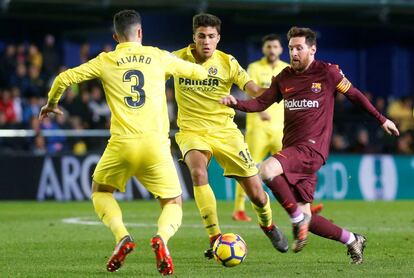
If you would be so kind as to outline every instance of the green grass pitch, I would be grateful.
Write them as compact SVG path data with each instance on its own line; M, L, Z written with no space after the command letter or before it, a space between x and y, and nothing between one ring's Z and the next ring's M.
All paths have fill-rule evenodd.
M202 227L200 218L193 200L184 203L184 217L182 227L169 243L169 248L175 262L175 276L180 277L351 277L414 277L414 201L384 202L340 201L326 201L322 215L340 225L367 236L368 242L365 252L365 261L363 265L350 265L350 259L346 254L346 248L339 243L311 235L307 246L298 254L290 252L283 254L277 252L255 223L237 223L231 220L232 202L218 202L219 217L223 232L232 232L240 234L248 244L248 254L246 260L239 266L232 268L225 268L213 260L209 261L203 257L203 251L208 245L206 232ZM130 233L135 237L137 248L127 259L125 265L116 273L106 273L105 264L115 244L110 230L99 224L91 203L85 202L69 202L65 203L47 202L0 202L0 277L158 277L154 257L148 242L156 230L156 223L160 210L158 203L154 201L119 202L124 212L124 220L129 226ZM287 216L277 203L273 200L274 219L292 241L291 230ZM254 215L246 202L250 216ZM71 224L63 221L76 222Z

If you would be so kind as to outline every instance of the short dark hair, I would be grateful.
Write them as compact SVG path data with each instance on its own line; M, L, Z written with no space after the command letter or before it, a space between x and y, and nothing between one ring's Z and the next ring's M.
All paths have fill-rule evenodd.
M276 40L280 42L281 44L281 37L279 35L275 34L267 34L269 35L265 35L262 39L262 45L263 45L268 41L272 41Z
M130 28L134 25L138 25L137 24L141 25L141 17L139 13L137 11L133 10L122 10L114 15L113 22L115 33L125 38L127 38L130 32L131 32Z
M316 33L312 30L309 28L303 28L294 26L288 31L287 35L287 39L290 40L291 38L298 37L305 37L306 44L309 46L313 46L314 44L316 47Z
M201 13L196 15L193 17L193 33L195 33L197 28L201 26L204 27L215 27L218 33L220 34L221 28L221 20L216 16L211 14L205 13Z

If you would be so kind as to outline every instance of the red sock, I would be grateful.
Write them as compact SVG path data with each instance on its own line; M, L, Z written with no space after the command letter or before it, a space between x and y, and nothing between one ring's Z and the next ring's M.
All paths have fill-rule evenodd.
M298 212L301 213L301 211L298 207L297 202L292 192L286 179L283 175L274 177L271 181L264 182L271 190L273 194L281 205L291 217L297 217Z
M319 236L329 239L340 241L341 236L342 232L342 228L339 227L335 225L331 222L325 218L317 214L313 214L311 220L309 228L309 231Z

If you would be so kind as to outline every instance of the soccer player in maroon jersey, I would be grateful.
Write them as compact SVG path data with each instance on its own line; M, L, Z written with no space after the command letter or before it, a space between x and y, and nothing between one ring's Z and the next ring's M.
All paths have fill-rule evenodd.
M283 142L283 149L262 163L260 169L260 176L270 189L289 215L292 223L294 239L292 246L294 252L300 252L307 242L308 231L320 236L342 242L347 246L353 264L359 264L363 262L363 256L366 240L364 236L350 232L335 225L320 215L311 214L310 205L313 200L317 182L317 177L316 173L325 162L328 155L331 137L335 95L337 92L343 94L353 103L360 106L376 119L387 133L398 136L399 132L394 123L380 114L361 92L350 83L338 66L320 61L315 60L316 46L316 33L308 28L292 27L288 33L290 60L291 66L284 69L280 74L273 78L270 88L260 96L255 99L240 101L231 96L222 98L221 103L246 112L256 112L263 111L273 103L284 100L285 112L285 122Z

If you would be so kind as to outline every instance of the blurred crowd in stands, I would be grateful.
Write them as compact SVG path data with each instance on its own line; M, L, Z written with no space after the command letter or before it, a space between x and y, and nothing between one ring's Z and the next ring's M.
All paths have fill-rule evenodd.
M38 155L64 153L68 152L81 155L87 152L103 148L108 138L104 137L91 139L79 137L51 136L46 137L42 136L42 130L64 130L105 129L109 128L110 114L101 85L98 80L93 80L69 87L66 91L60 104L66 114L50 118L40 123L37 117L41 106L45 104L48 91L54 78L61 72L66 69L62 61L62 50L55 45L55 38L51 35L46 35L42 44L38 45L28 42L17 44L6 44L0 55L0 130L13 129L29 129L35 131L35 136L26 138L12 138L0 137L0 152L21 153L31 152ZM364 92L379 111L396 122L401 132L401 137L394 138L385 134L375 121L359 108L352 105L343 95L339 94L336 98L334 122L334 130L331 147L333 152L340 153L387 153L414 154L414 139L413 99L411 95L401 98L389 98L377 97L368 92ZM168 102L171 127L176 130L176 106L171 82L168 82L166 93ZM85 43L80 46L79 59L82 64L97 55L90 53L89 43ZM244 113L238 113L236 119L239 127L244 128ZM112 45L104 45L101 51L112 51Z
M397 124L401 134L399 137L392 137L385 133L378 125L377 121L363 111L358 107L353 106L350 101L349 102L343 94L337 94L335 102L334 129L331 144L331 151L339 153L387 153L410 154L414 154L414 133L413 102L412 98L408 96L397 99L391 98L388 100L382 97L375 97L369 92L364 92L365 95L382 114L391 119Z
M40 109L46 102L48 92L55 77L61 72L66 69L61 60L62 55L61 50L55 46L55 38L51 35L45 35L43 46L38 46L32 43L7 44L0 56L0 129L30 129L35 131L36 136L32 138L0 138L0 151L16 152L21 151L31 151L36 154L52 154L64 152L73 152L77 154L83 154L92 147L98 148L104 144L107 138L95 138L96 140L81 138L68 138L64 136L43 136L40 130L57 130L72 129L76 130L87 129L108 129L110 119L110 112L106 103L100 80L93 80L69 87L65 92L60 104L64 111L64 115L50 118L40 123L38 117ZM85 62L92 58L89 52L89 43L84 43L80 48L80 61ZM105 45L101 51L108 51L113 50Z

